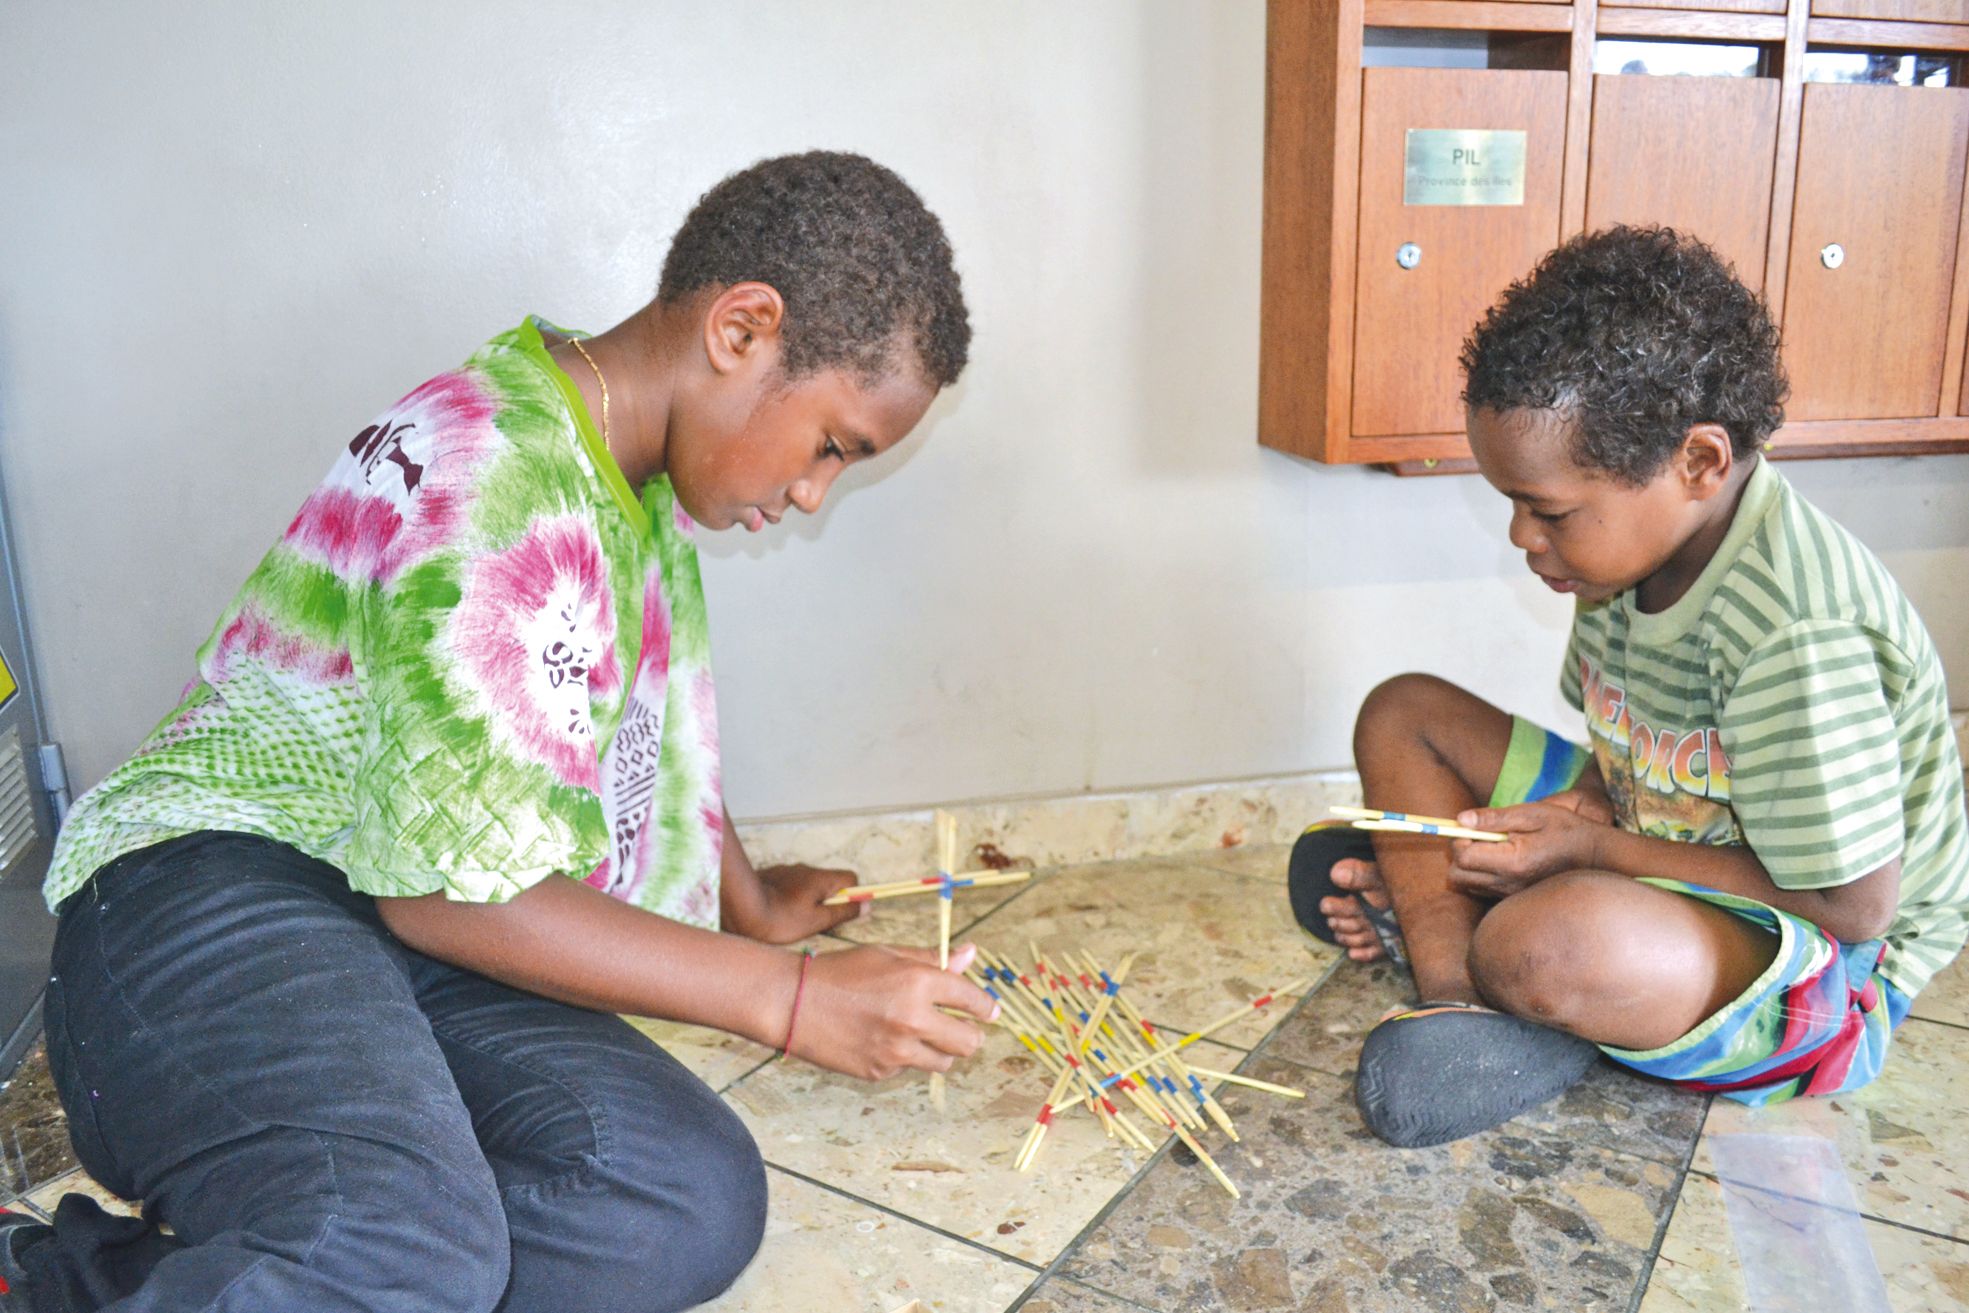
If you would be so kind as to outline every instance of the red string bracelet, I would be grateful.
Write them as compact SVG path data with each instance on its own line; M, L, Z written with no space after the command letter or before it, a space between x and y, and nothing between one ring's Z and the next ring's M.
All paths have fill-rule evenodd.
M779 1055L782 1060L790 1055L809 966L816 954L812 949L803 950L800 970L790 1014L786 1039Z

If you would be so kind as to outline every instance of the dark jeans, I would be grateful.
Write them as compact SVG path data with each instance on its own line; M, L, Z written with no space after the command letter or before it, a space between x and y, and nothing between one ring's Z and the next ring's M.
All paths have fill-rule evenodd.
M74 1196L57 1211L54 1237L27 1250L36 1310L248 1310L269 1313L676 1310L710 1299L732 1282L759 1246L767 1207L763 1163L746 1129L704 1083L618 1018L554 1003L437 962L400 945L338 871L281 844L238 834L205 832L113 861L62 909L46 1006L49 1057L80 1162L108 1188L145 1204L146 1222L109 1218Z

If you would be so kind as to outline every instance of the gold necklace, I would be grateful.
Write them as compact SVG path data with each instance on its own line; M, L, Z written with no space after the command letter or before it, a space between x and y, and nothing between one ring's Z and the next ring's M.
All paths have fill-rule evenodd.
M593 372L600 388L602 408L602 435L605 449L613 459L612 445L610 440L609 393L604 375L590 354L581 343L580 339L570 337L566 340L585 360Z

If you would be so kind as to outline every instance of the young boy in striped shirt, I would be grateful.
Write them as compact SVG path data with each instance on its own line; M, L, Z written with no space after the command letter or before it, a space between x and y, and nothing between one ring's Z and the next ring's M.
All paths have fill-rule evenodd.
M1940 662L1919 617L1874 554L1795 492L1760 452L1781 421L1786 386L1767 309L1705 245L1665 229L1614 228L1564 244L1490 311L1463 349L1470 445L1483 476L1512 502L1509 539L1548 587L1577 599L1562 691L1584 714L1588 746L1579 746L1432 676L1401 675L1371 692L1358 717L1355 746L1367 805L1441 815L1509 837L1497 843L1315 829L1295 851L1292 885L1301 924L1365 961L1404 946L1421 1004L1383 1019L1362 1046L1356 1097L1369 1128L1395 1145L1436 1144L1490 1127L1564 1090L1602 1053L1637 1071L1753 1104L1853 1089L1875 1078L1912 997L1963 948L1969 886L1963 779Z

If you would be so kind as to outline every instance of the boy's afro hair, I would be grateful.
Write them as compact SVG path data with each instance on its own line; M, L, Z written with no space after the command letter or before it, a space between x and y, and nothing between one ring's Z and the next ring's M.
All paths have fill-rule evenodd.
M1782 423L1788 386L1780 359L1778 333L1761 298L1744 286L1714 250L1695 238L1664 227L1615 227L1574 238L1546 255L1529 277L1512 285L1488 312L1461 349L1467 406L1501 411L1522 408L1560 410L1574 422L1574 460L1632 486L1646 482L1660 470L1696 423L1717 423L1728 431L1737 458L1750 458Z
M864 381L881 377L893 364L897 346L914 351L925 379L940 388L954 382L967 361L971 327L945 230L916 193L892 171L858 154L816 151L766 159L719 182L698 201L675 236L664 261L658 300L671 305L702 289L755 280L773 287L785 302L781 361L789 378L828 368L845 368Z

